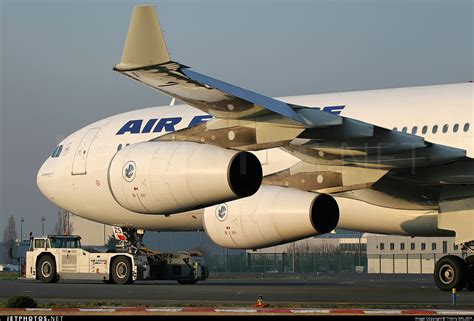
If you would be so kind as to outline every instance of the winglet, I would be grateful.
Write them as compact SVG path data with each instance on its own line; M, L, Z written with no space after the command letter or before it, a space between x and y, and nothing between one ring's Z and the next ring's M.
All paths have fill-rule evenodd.
M144 5L146 6L135 6L132 15L122 55L121 62L114 67L119 71L125 71L165 63L170 61L168 52L158 18L155 12L154 6Z

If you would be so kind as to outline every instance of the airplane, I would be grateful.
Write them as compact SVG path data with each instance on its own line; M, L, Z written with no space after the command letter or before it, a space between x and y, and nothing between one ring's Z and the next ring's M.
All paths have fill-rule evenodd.
M470 82L454 84L271 98L200 73L170 58L154 6L136 6L133 11L120 63L114 67L114 71L160 92L184 104L134 110L97 121L67 136L38 170L37 184L42 194L56 205L87 219L120 227L162 231L189 231L204 230L215 243L226 248L258 249L331 232L336 228L375 233L412 236L455 236L455 242L463 247L463 257L447 255L437 261L434 273L435 284L442 290L474 288L474 255L468 255L474 248L474 110L473 106L474 84Z

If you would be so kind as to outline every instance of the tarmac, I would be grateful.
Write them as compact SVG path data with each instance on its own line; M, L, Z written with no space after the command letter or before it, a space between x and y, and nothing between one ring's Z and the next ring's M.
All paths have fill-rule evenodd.
M132 285L111 285L95 281L61 281L55 284L45 284L38 281L21 279L0 281L0 303L6 302L9 297L17 295L26 295L32 297L43 307L75 308L114 307L198 307L217 308L221 307L254 308L258 296L263 296L265 302L276 308L346 309L422 309L474 311L474 292L463 290L457 292L457 304L453 307L451 292L444 292L437 289L431 275L334 274L330 275L267 275L242 275L224 278L215 278L192 285L180 285L173 281L139 281Z

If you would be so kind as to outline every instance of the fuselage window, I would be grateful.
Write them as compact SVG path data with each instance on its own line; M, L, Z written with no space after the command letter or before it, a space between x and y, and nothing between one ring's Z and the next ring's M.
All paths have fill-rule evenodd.
M412 128L412 134L416 134L418 130L418 127L416 126Z
M60 145L56 147L51 156L52 157L54 158L59 157L60 153L61 154L63 147L63 145Z
M463 128L464 133L465 132L468 132L469 130L470 124L468 123L466 123Z
M445 124L443 127L442 131L444 132L442 133L447 133L449 128L448 124Z
M432 133L435 134L437 133L438 129L438 125L434 125L432 129Z
M405 133L407 132L407 127L403 127L402 132Z
M397 131L397 127L394 127L393 130L396 131Z
M423 126L422 130L422 134L426 134L428 130L428 126L424 125L426 126Z
M120 151L122 148L122 144L119 144L117 148L117 151Z
M455 123L457 124L454 124L453 128L453 132L456 133L458 132L459 128L459 124Z

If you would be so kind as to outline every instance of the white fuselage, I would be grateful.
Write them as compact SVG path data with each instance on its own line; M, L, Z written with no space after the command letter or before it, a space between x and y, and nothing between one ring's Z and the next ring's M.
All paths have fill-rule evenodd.
M75 132L61 142L62 150L58 157L49 157L38 172L37 182L42 193L56 205L85 218L104 223L121 226L131 226L153 230L193 230L202 229L202 211L195 211L167 216L140 214L127 210L117 203L110 191L108 181L108 170L111 160L120 147L150 140L174 130L180 130L198 121L204 121L211 118L201 111L186 105L179 105L140 109L117 115L98 121ZM395 129L422 136L428 141L465 150L468 157L474 157L474 142L473 138L474 122L473 93L474 83L457 84L328 94L285 97L280 99L289 103L311 107L344 106L341 115L390 129ZM262 163L264 174L272 173L286 168L298 162L297 158L279 149L255 152Z

